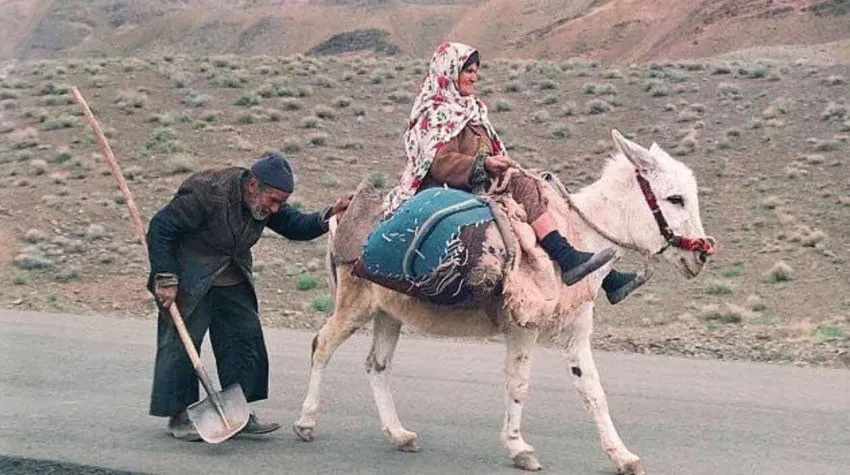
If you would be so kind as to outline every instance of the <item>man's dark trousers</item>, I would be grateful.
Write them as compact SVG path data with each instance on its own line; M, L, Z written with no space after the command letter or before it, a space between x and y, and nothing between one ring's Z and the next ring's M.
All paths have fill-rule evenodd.
M240 384L248 402L266 399L268 394L268 358L258 313L256 297L250 284L246 281L235 285L223 287L211 287L188 317L184 317L187 328L196 347L199 351L205 334L209 329L211 345L215 356L221 388L225 388L236 383ZM199 399L199 382L170 316L161 310L158 320L158 336L150 414L154 416L170 416L180 412Z

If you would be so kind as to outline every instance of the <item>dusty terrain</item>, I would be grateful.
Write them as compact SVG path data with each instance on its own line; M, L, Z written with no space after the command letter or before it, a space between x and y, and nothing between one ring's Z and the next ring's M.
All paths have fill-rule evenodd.
M700 278L687 282L663 265L645 290L614 308L600 300L595 337L596 347L627 351L843 367L850 365L850 313L847 224L850 213L848 66L816 64L807 60L698 60L619 65L577 59L560 62L486 58L479 89L514 157L529 166L553 169L574 189L595 180L610 149L610 129L616 127L646 146L654 141L695 169L701 188L702 215L707 230L721 241L720 253ZM0 76L0 307L112 314L152 319L152 301L144 289L147 265L131 233L126 210L89 131L66 89L78 85L105 127L146 219L166 202L187 173L210 166L249 163L265 149L283 149L296 164L298 184L293 200L308 210L318 208L366 178L388 187L403 166L401 134L427 58L222 56L202 57L166 55L137 58L39 60L5 64ZM293 243L268 235L255 249L262 318L267 325L306 329L319 328L331 305L321 263L325 242Z

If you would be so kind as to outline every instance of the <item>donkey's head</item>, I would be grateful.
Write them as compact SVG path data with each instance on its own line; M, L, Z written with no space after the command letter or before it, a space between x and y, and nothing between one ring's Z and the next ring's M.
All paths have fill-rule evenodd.
M625 138L617 130L613 130L612 135L616 150L615 156L606 168L603 178L612 178L617 185L617 196L612 198L617 201L631 241L639 248L662 257L672 264L687 278L696 277L715 250L714 239L706 236L700 216L697 183L692 171L683 163L671 157L654 142L649 150Z

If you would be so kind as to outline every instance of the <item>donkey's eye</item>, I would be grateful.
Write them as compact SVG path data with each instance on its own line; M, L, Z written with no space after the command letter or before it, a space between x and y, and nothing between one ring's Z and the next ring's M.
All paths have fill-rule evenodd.
M667 196L667 201L675 205L682 207L684 207L685 203L684 198L680 195L672 195L668 197Z

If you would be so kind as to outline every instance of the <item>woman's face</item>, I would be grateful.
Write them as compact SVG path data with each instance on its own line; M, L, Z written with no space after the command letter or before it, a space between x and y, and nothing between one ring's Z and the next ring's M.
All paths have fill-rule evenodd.
M478 75L479 65L474 63L460 72L458 80L458 89L461 96L467 96L475 94L475 84L478 80Z

